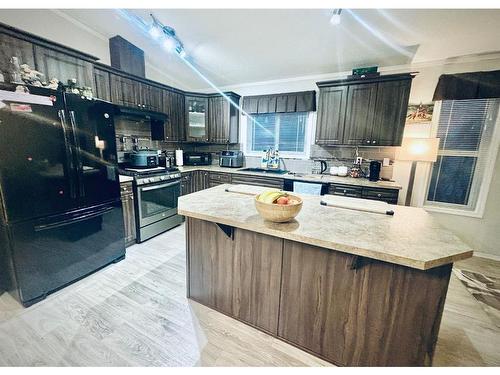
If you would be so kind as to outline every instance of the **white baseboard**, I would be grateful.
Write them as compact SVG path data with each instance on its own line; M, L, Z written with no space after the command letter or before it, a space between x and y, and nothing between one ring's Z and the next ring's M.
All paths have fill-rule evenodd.
M481 252L474 251L474 256L484 258L493 260L500 261L500 256L492 254Z

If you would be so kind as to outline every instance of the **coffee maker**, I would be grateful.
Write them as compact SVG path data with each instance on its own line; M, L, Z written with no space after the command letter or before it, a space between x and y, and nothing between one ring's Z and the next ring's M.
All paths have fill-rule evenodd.
M380 179L381 163L378 161L374 161L371 161L369 167L369 180L372 181L377 181Z

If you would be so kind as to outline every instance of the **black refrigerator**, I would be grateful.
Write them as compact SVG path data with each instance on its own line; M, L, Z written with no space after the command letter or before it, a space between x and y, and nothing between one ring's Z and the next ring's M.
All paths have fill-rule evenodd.
M13 294L25 307L42 300L47 295L111 263L123 259L125 255L124 230L119 184L113 116L115 107L110 103L70 93L29 86L30 93L16 92L16 86L1 85L0 92L0 273L5 290Z

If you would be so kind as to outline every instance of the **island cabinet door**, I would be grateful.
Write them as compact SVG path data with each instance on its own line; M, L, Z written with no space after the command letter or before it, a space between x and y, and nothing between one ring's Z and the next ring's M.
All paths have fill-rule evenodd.
M214 223L191 218L187 218L188 261L188 297L194 300L273 334L277 334L282 252L282 239L263 235L235 228L232 238L227 235Z
M286 240L283 251L282 289L278 336L310 351L336 364L350 366L418 366L431 365L451 269L451 264L424 271L373 260Z

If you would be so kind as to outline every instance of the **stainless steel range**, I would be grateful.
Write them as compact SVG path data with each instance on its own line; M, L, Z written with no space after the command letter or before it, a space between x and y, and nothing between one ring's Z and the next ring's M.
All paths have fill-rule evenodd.
M135 199L136 224L137 228L137 242L142 242L148 239L166 231L182 223L184 218L177 214L177 201L180 194L180 188L181 174L177 168L160 168L140 169L132 169L128 168L124 170L135 178L133 183Z

